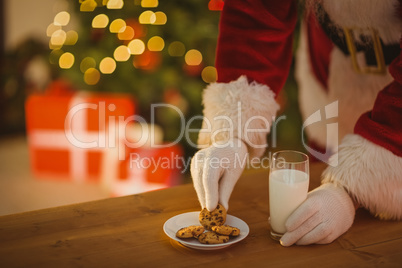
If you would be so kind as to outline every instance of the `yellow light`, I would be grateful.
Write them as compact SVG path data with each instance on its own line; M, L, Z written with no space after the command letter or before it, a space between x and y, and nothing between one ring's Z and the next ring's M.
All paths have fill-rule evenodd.
M72 30L71 30L66 33L66 39L64 43L64 45L75 45L78 40L78 33L76 31Z
M109 29L111 33L120 33L124 32L125 28L126 28L126 24L124 20L120 19L115 19L110 25Z
M86 84L90 85L94 85L98 83L100 79L100 73L97 69L93 68L89 68L84 74L84 80Z
M161 37L157 36L151 37L148 41L147 45L149 50L152 51L162 51L165 45L164 41Z
M75 60L74 55L68 52L66 52L62 54L59 59L59 64L60 68L64 69L68 69L71 68L74 63Z
M105 57L100 63L100 65L99 67L101 72L105 74L110 74L114 72L116 68L116 64L115 60L109 57Z
M91 68L95 68L96 67L96 63L95 59L94 59L91 57L86 57L81 61L80 65L80 69L82 73L85 73L87 69Z
M141 2L141 6L144 8L150 8L157 7L158 5L158 0L142 0Z
M139 39L134 39L128 44L128 48L129 48L131 54L135 55L139 55L143 53L145 50L145 45L143 41Z
M109 19L107 15L103 14L98 14L100 15L95 16L92 21L92 27L95 28L104 28L108 25L109 21Z
M117 47L114 52L114 59L117 61L127 61L129 59L130 55L130 51L128 47L123 45L122 45L118 47Z
M216 82L217 78L217 71L215 67L211 66L208 66L204 68L201 74L201 76L204 82L209 83L211 83Z
M166 24L167 20L167 17L165 13L160 11L156 12L155 13L155 23L154 21L153 25L162 25Z
M63 30L56 30L52 35L50 41L51 45L56 46L62 46L66 40L66 32Z
M192 49L187 52L185 56L185 61L187 65L194 66L199 65L202 61L202 55L198 50L194 49Z
M122 8L124 4L123 0L109 0L107 3L107 8L110 9L122 9Z
M179 57L183 56L185 52L185 48L184 44L178 41L174 41L169 45L168 50L169 55L173 57Z
M86 0L82 2L80 6L80 11L85 12L90 12L94 10L97 6L97 4L95 0Z
M68 12L64 11L60 12L54 17L54 25L65 26L69 23L70 19L70 14Z
M61 26L57 25L54 25L52 22L47 28L46 33L48 37L51 37L55 31L60 30L61 30Z
M144 11L144 12L140 14L139 19L139 23L142 24L153 24L156 20L156 16L154 12L147 10L149 11Z
M134 29L131 27L130 26L126 26L125 30L123 32L119 33L118 34L118 39L121 40L131 40L134 36Z

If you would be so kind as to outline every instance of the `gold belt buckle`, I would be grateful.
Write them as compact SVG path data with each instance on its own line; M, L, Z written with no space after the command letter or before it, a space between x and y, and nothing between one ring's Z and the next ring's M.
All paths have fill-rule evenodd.
M357 52L355 44L355 40L353 36L353 28L344 27L345 38L349 52L350 52L352 64L354 69L357 73L366 74L385 74L386 72L385 62L382 48L377 29L370 28L371 36L373 44L373 48L374 50L377 63L377 67L370 67L360 68L360 67L357 61L357 55L356 57Z

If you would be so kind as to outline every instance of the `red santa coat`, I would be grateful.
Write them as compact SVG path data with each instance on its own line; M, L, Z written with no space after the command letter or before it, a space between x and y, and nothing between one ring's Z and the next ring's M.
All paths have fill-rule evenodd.
M390 65L387 73L383 76L354 74L348 55L343 55L341 51L322 35L319 24L306 24L302 28L302 38L297 58L297 74L299 81L302 115L307 118L313 111L323 107L332 101L339 101L339 130L342 141L336 154L331 159L329 168L323 173L323 181L342 185L358 202L375 214L385 218L402 218L402 57L397 55ZM265 144L265 135L270 131L266 126L271 123L278 109L275 96L282 88L286 80L292 60L293 34L297 20L297 2L292 0L276 1L254 1L226 0L221 16L220 35L218 41L216 66L218 71L218 82L209 86L203 93L204 117L212 124L207 131L201 131L199 137L199 145L208 146L213 140L228 139L231 133L221 132L216 135L210 134L229 126L226 121L214 120L218 116L227 116L233 120L232 132L247 143L251 156L261 156ZM341 27L374 27L369 23L374 23L384 43L394 43L397 34L397 41L401 44L401 6L399 1L393 0L382 1L380 6L374 1L349 0L329 1L323 0L322 5L335 24ZM319 127L311 130L309 136L323 146L327 145L322 140L323 134ZM251 135L243 129L250 128L261 130ZM237 112L240 106L242 112L240 118ZM257 118L249 122L247 118L253 117ZM338 144L334 138L331 145Z

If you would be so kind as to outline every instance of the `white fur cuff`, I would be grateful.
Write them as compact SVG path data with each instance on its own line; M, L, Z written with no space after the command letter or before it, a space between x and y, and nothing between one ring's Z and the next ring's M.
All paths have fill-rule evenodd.
M238 80L227 83L214 83L209 85L203 92L204 118L203 124L198 137L198 144L200 148L205 148L217 142L228 141L234 138L238 138L244 141L247 145L250 157L260 157L263 153L267 145L266 137L269 132L273 120L279 107L275 100L275 94L265 85L259 84L255 82L249 83L245 76L241 76Z
M334 167L330 166L323 172L323 183L331 182L343 186L355 199L359 204L366 208L372 213L377 216L384 219L402 219L402 158L395 155L389 151L369 141L358 135L346 135L339 148L339 152L332 157L329 161L338 156L338 166Z

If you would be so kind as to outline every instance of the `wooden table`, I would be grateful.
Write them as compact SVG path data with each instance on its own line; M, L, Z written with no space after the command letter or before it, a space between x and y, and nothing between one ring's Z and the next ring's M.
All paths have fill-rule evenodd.
M291 267L310 265L315 267L402 267L402 223L395 221L381 221L371 216L364 210L358 210L354 224L348 232L331 244L327 245L293 246L286 249L270 238L267 221L268 213L268 170L253 170L245 173L235 187L230 203L229 213L246 221L250 228L249 236L242 241L227 248L214 251L201 251L187 248L165 236L162 228L165 221L171 217L181 213L199 210L199 206L194 189L191 184L153 192L118 198L114 198L0 217L0 267L166 267ZM321 164L313 164L311 168L311 188L317 187L321 171L326 167Z

